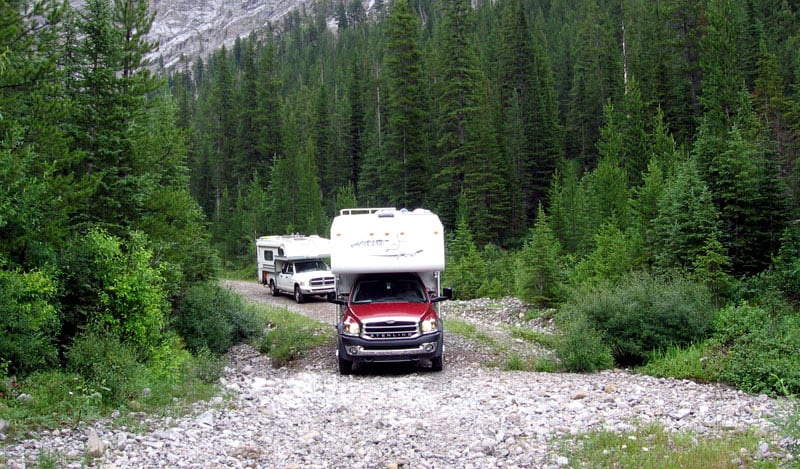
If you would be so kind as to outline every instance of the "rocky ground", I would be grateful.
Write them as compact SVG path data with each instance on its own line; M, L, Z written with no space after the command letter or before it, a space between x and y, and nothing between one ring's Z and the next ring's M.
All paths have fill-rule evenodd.
M62 455L65 467L81 467L87 464L111 468L185 467L190 468L478 468L497 467L516 468L569 466L564 446L575 435L599 428L623 432L654 421L671 431L690 430L700 437L757 428L764 442L750 454L731 455L733 462L782 454L771 420L783 409L780 403L764 396L752 396L721 386L642 376L619 370L588 375L502 371L484 364L498 358L490 347L450 334L446 336L445 371L438 373L410 367L372 368L350 376L339 376L332 350L322 350L290 368L272 369L269 359L246 345L231 350L231 362L221 383L221 394L209 402L198 403L191 414L177 419L137 415L144 432L100 422L87 429L59 431L0 447L0 461L6 460L9 468L31 467L43 452ZM514 343L502 326L522 321L525 307L513 299L500 301L448 302L446 315L479 325L499 340L506 339L517 353L534 353L527 344ZM265 288L250 282L227 282L228 287L255 301L274 303L333 324L333 306L320 300L296 306L289 298L272 298ZM546 333L551 326L544 321L536 326ZM97 453L95 460L86 458L87 451Z

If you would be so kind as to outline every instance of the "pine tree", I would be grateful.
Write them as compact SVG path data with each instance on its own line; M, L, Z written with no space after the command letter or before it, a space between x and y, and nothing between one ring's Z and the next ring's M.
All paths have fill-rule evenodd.
M517 258L516 265L516 293L523 301L540 306L549 306L556 303L561 298L563 285L562 272L560 261L561 246L549 226L543 210L540 206L535 225L531 231L530 237Z
M161 81L151 75L145 67L144 56L155 46L144 39L153 17L147 10L147 5L137 1L118 1L111 5L108 0L92 0L86 3L84 11L75 24L79 39L67 55L69 59L66 68L70 74L67 81L71 97L77 104L72 128L75 148L85 152L86 157L75 172L82 179L95 182L92 205L84 210L84 221L103 224L119 236L124 236L132 223L140 218L143 210L141 193L146 192L151 169L141 165L136 156L136 142L129 133L136 124L147 119L147 96L161 86Z
M239 104L237 120L239 125L236 141L238 145L235 151L237 155L232 171L237 185L243 186L249 183L256 174L266 175L270 166L268 156L264 154L265 146L265 129L263 128L262 105L259 93L259 83L260 75L257 65L256 52L254 46L255 36L251 34L250 38L241 44L241 61L242 65L241 86L236 90L237 96L236 100Z
M422 85L421 58L416 39L418 31L418 20L412 13L407 0L397 0L393 4L387 20L386 64L389 76L389 95L388 99L389 117L386 153L388 164L385 168L389 193L389 202L398 206L413 208L426 205L428 197L429 164L427 152L427 140L424 132L427 113Z
M719 227L719 214L713 202L711 193L700 177L693 159L679 165L676 176L668 181L660 199L658 214L654 222L653 256L657 266L663 269L676 268L690 269L706 251L706 245L710 240L718 239L721 234Z
M597 153L595 145L599 137L598 132L601 126L602 107L609 101L614 102L622 90L622 69L619 48L609 27L607 19L594 0L584 0L581 9L583 13L575 47L576 52L574 73L569 94L569 101L566 119L566 157L576 159L583 165L594 166Z

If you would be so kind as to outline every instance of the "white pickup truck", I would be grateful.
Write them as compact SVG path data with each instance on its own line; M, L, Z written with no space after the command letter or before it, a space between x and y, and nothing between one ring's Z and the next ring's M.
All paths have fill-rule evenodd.
M276 296L282 293L292 295L297 303L302 303L309 296L333 297L335 293L334 278L325 260L330 254L330 240L318 236L289 235L285 236L264 236L256 239L258 272L259 282L268 287L272 295Z

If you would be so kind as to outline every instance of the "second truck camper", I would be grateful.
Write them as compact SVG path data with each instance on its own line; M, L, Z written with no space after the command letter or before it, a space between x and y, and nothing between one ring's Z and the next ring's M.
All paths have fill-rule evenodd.
M411 211L392 208L343 209L331 224L331 271L335 277L335 298L330 301L337 304L337 360L340 374L350 374L355 363L386 362L429 362L432 370L442 371L444 354L442 321L438 303L451 298L451 289L441 287L441 277L445 264L443 227L437 215L423 208Z

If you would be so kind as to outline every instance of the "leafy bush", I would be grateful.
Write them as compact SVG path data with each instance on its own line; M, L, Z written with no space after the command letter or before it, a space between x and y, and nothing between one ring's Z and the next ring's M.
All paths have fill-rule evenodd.
M134 349L141 359L146 360L161 343L169 305L166 292L163 286L164 280L159 269L153 266L153 254L147 247L144 235L134 233L126 243L104 231L96 229L74 241L64 257L65 289L66 294L62 299L65 311L64 337L68 340L79 331L87 327L109 332Z
M246 306L239 296L213 282L201 282L190 287L175 314L173 325L177 331L183 338L188 349L194 353L207 349L216 354L225 353L231 346L257 336L261 332L263 323L252 308Z
M720 378L734 385L738 388L751 393L766 393L771 395L800 394L800 317L794 314L773 316L763 308L743 304L738 306L731 306L720 311L716 327L715 341L724 353L723 367Z
M55 364L57 360L56 338L60 327L59 310L55 307L56 285L49 275L39 271L26 272L0 270L0 365L9 374L25 374L40 368Z
M67 366L70 371L77 373L84 379L85 383L82 390L88 397L97 392L102 397L102 401L110 405L127 401L137 396L146 385L148 373L146 367L138 361L136 352L131 346L124 343L115 335L94 330L89 330L78 335L67 353Z
M578 311L564 313L558 318L559 326L562 332L555 344L556 353L565 369L571 372L591 372L611 368L614 363L610 347L606 344L601 333L592 326L585 313Z
M714 314L713 306L703 288L682 278L665 279L657 278L645 273L634 273L623 278L618 285L603 284L594 289L577 292L565 309L585 314L591 326L604 333L605 340L610 346L616 362L622 365L637 365L643 363L653 351L666 350L670 347L683 346L705 339L711 331Z

